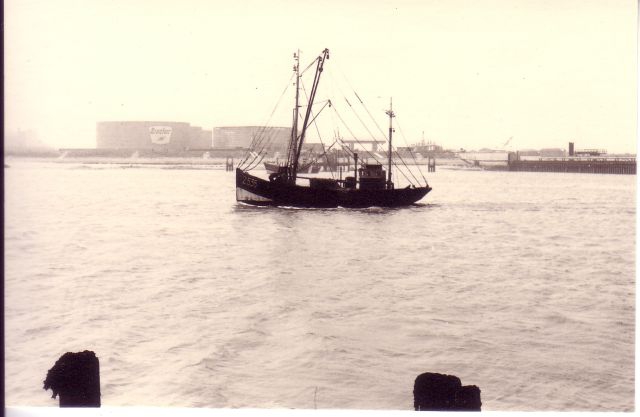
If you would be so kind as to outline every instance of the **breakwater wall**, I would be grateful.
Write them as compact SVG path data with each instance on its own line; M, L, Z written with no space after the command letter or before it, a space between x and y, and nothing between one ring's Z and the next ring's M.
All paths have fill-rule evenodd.
M636 175L636 158L577 158L573 157L559 158L542 158L534 160L526 160L520 159L516 154L510 154L506 170L513 171L544 172L579 173L608 174L617 174Z

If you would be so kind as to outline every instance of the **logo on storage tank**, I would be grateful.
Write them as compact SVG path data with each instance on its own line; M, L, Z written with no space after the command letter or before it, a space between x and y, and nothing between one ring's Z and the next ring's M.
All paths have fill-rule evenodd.
M168 126L150 126L149 130L151 142L155 144L169 144L172 131L172 127Z

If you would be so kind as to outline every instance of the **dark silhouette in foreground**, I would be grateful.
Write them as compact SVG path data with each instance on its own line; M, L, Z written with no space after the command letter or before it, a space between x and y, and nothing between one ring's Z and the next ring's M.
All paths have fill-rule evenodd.
M462 386L460 379L456 376L433 373L423 373L416 378L414 385L414 407L416 411L481 411L481 405L480 390L476 385Z
M86 351L75 353L67 352L57 360L55 364L48 372L44 384L44 390L51 389L53 392L52 398L56 398L59 393L59 407L100 407L100 388L99 361L94 352L85 350Z

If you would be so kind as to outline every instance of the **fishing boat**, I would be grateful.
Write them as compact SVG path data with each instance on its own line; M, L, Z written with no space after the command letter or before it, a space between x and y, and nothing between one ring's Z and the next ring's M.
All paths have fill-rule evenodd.
M301 166L300 159L302 148L310 126L319 115L312 112L314 102L325 62L329 57L329 50L325 49L311 64L307 69L315 65L315 75L308 97L304 114L300 114L300 87L301 79L299 61L300 53L294 54L295 63L294 67L296 92L291 135L288 146L286 163L273 168L278 170L269 174L267 179L249 172L259 164L259 158L264 157L264 153L251 148L236 170L236 200L241 203L262 206L279 206L309 208L329 208L340 207L353 208L382 207L399 207L413 205L432 190L425 179L424 185L410 184L403 188L395 188L392 176L393 152L392 141L394 112L391 101L390 109L385 113L389 116L388 159L386 172L382 163L359 159L357 152L352 152L353 164L353 175L338 178L303 177L299 175ZM331 108L331 101L329 100L317 113L321 112L327 105ZM254 140L256 146L260 140Z

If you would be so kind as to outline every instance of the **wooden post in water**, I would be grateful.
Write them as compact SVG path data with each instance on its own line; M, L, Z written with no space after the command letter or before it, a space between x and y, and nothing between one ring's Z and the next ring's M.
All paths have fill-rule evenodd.
M481 406L480 389L476 386L462 386L460 379L455 376L436 373L423 373L416 378L414 385L414 407L416 411L481 411Z
M94 352L86 351L75 353L67 352L57 360L54 365L48 372L44 384L44 390L52 389L53 393L52 398L56 398L59 393L59 407L100 407L100 386L99 361Z
M431 155L428 159L428 172L435 172L436 168L436 161L435 157L431 157Z
M226 171L229 172L229 171L233 171L234 164L234 160L233 157L227 157L226 160Z

